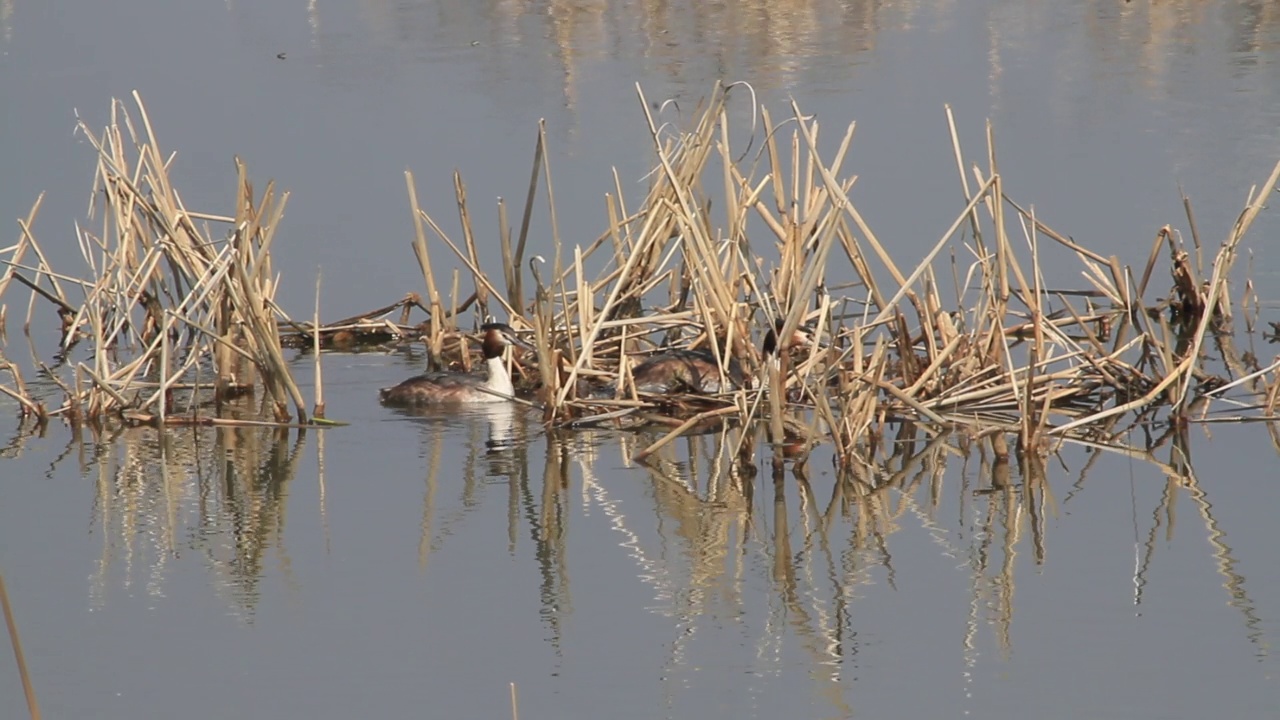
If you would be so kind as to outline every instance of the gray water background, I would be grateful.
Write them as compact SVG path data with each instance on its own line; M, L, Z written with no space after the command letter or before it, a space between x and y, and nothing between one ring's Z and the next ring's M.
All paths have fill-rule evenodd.
M956 456L877 509L815 523L833 487L823 451L812 461L811 495L789 480L780 516L766 471L749 501L724 478L711 438L676 443L653 473L627 459L653 438L598 433L552 438L518 414L515 447L488 448L492 417L470 414L412 419L378 407L374 390L419 370L422 355L334 354L325 357L329 407L351 427L277 440L266 431L131 432L94 442L55 426L43 437L16 435L16 420L0 423L11 442L0 461L0 557L43 708L50 717L509 717L509 682L518 686L521 717L1274 717L1280 710L1274 643L1280 628L1276 451L1261 426L1192 428L1197 484L1189 486L1143 460L1071 451L1049 467L1050 498L974 491L990 484L976 456ZM73 221L85 216L94 153L73 131L76 111L94 127L108 122L109 99L140 91L164 147L178 153L173 176L189 207L227 213L234 190L233 154L244 158L260 187L270 177L292 193L276 250L284 307L309 315L315 271L325 272L325 312L346 316L421 290L402 171L413 169L428 213L453 221L452 170L463 171L481 231L495 237L494 198L523 199L538 119L547 119L562 232L582 244L602 231L613 166L637 200L652 158L634 82L653 100L678 98L684 119L717 79L749 81L777 116L790 96L822 120L827 144L855 119L853 200L904 266L922 256L962 206L942 108L952 104L971 160L983 157L984 122L992 121L1008 190L1053 226L1096 249L1140 266L1160 225L1183 224L1179 187L1190 196L1209 246L1221 242L1253 185L1280 159L1276 8L1267 2L1082 2L460 3L0 2L0 9L0 247L17 239L15 224L42 190L49 193L34 229L56 267L77 268ZM1264 212L1246 244L1266 320L1277 296L1276 215ZM25 716L15 666L0 660L0 717ZM532 252L550 248L545 222L537 223ZM1082 287L1074 263L1056 281ZM1276 353L1255 337L1260 359Z

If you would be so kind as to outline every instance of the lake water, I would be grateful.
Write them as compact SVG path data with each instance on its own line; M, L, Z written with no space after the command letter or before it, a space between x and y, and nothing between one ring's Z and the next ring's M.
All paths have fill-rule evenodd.
M1180 448L1167 437L1145 458L1067 448L1037 484L954 441L887 464L869 498L835 482L828 450L776 484L766 459L747 469L730 461L737 434L682 439L643 464L632 459L654 436L601 432L550 435L523 412L409 416L379 407L375 391L421 369L421 353L325 355L328 412L351 426L322 432L210 429L76 437L56 423L42 437L18 429L10 401L0 399L0 563L46 717L509 717L514 682L522 718L687 717L1275 717L1280 715L1280 571L1276 448L1263 425L1193 425L1186 438L1195 474L1175 474ZM971 160L984 157L984 122L992 120L1007 190L1053 227L1140 268L1161 225L1185 226L1179 188L1192 198L1202 236L1214 248L1280 155L1280 13L1272 2L977 0L970 2L429 2L293 3L0 0L0 246L8 246L38 193L49 193L33 229L57 269L80 273L73 224L85 216L95 157L75 128L75 111L93 127L107 123L110 98L140 91L164 148L177 152L173 177L190 209L229 212L238 154L261 187L269 177L292 193L274 252L285 277L279 301L297 316L309 316L316 270L325 273L325 316L350 316L420 290L403 170L413 169L425 210L456 228L452 171L463 172L486 259L497 267L495 198L524 202L538 120L546 118L561 233L585 244L604 230L611 167L638 200L652 156L635 82L652 102L677 98L664 117L685 120L717 79L748 81L778 117L790 97L821 119L828 143L858 122L848 168L860 175L852 199L903 265L914 266L963 206L943 111L951 104ZM1279 212L1264 211L1244 245L1266 321L1280 296ZM0 659L0 717L26 717L16 665ZM26 294L9 291L9 360L28 356L20 330ZM49 360L53 311L36 306L38 352ZM550 251L546 217L537 217L530 252ZM1258 337L1240 339L1266 364L1276 352ZM295 371L308 384L312 363L300 357ZM1072 264L1059 282L1084 286Z

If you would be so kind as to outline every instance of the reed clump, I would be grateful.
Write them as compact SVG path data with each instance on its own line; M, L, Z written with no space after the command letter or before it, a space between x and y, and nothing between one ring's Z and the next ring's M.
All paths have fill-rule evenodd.
M53 270L31 229L40 201L22 225L22 238L11 250L0 286L0 302L13 280L32 291L25 328L29 332L33 307L38 298L54 304L61 320L59 347L53 367L34 357L43 374L61 387L66 400L53 410L29 396L13 365L8 366L16 387L7 393L22 398L23 414L64 417L73 424L120 419L137 423L182 424L233 421L223 414L223 404L236 397L262 393L262 415L277 423L309 421L304 401L283 355L278 320L287 318L273 300L280 281L273 268L271 248L288 196L269 184L261 195L255 194L244 164L237 159L236 210L224 216L188 210L170 179L171 155L163 154L141 99L134 93L135 108L113 100L110 124L98 132L81 120L78 129L98 153L90 215L98 227L77 227L77 241L89 274L85 280ZM74 349L88 343L88 360L72 361ZM210 226L226 227L220 236Z
M959 430L1007 456L1009 435L1023 455L1049 453L1059 442L1108 442L1133 424L1274 418L1280 373L1235 348L1229 278L1245 235L1280 179L1280 164L1255 192L1215 252L1202 241L1189 200L1184 202L1191 246L1172 225L1159 228L1141 272L1050 227L1004 186L990 126L982 162L967 161L949 107L945 116L964 202L924 257L907 266L891 254L850 197L857 177L844 168L856 126L842 128L832 152L821 151L822 127L793 101L784 120L757 106L749 85L717 86L683 129L663 121L636 87L656 159L643 198L628 199L616 171L604 200L607 226L592 243L570 247L561 242L545 127L539 124L530 179L516 229L501 198L497 207L502 274L485 273L463 176L454 173L454 199L462 234L454 238L419 205L413 173L405 174L415 231L412 245L427 291L327 325L314 321L294 322L275 304L270 248L287 194L256 197L240 163L236 214L224 217L186 211L168 179L166 164L138 100L142 133L118 102L110 126L98 136L81 126L99 153L97 184L104 208L100 233L79 233L91 281L54 273L29 230L37 202L0 286L16 280L59 309L63 357L82 337L92 339L92 361L75 364L64 407L49 412L27 394L16 368L6 365L25 412L95 418L112 413L171 422L175 392L194 402L209 388L214 402L259 387L274 421L309 420L281 347L339 348L424 342L431 367L473 367L463 313L481 322L495 316L530 334L538 351L516 363L517 385L535 395L549 427L667 427L667 437L728 422L766 421L770 443L796 457L822 442L833 442L842 469L873 462L893 428L907 422L931 432ZM633 371L655 352L700 352L710 365L684 391L653 393L634 381ZM1060 290L1047 285L1040 254L1049 249L1077 260L1084 286ZM550 246L530 257L531 221L540 196L547 203ZM728 104L738 96L751 99L748 131ZM1259 303L1246 291L1242 306L1252 332ZM446 247L456 264L447 276L431 247ZM1163 271L1170 279L1166 296L1149 299ZM84 302L71 302L63 286L80 286ZM229 226L224 240L210 235L210 222ZM1209 416L1214 400L1237 413ZM767 354L761 342L768 331L777 339Z
M945 117L965 203L923 259L908 267L892 256L849 196L857 177L843 169L855 126L845 127L833 154L819 152L820 124L793 103L784 122L752 104L752 130L741 137L731 121L729 94L750 94L750 87L717 86L684 131L658 121L638 88L656 159L646 196L632 206L616 175L605 203L609 226L588 246L564 247L558 236L545 133L539 133L517 251L513 253L505 205L499 201L504 286L482 272L462 179L455 177L463 242L452 239L412 200L420 233L414 247L433 299L441 297L423 233L428 227L470 274L477 296L497 301L515 324L529 328L538 347L529 381L551 426L668 424L672 436L709 423L766 419L772 442L792 448L833 441L841 467L853 467L874 458L892 423L916 423L936 431L960 429L1007 456L1009 434L1023 453L1043 454L1061 442L1104 442L1122 432L1118 424L1206 420L1209 402L1219 398L1251 411L1247 418L1271 419L1280 375L1233 348L1228 278L1242 239L1280 178L1280 165L1249 198L1237 222L1208 262L1189 202L1185 203L1194 252L1171 225L1160 229L1141 272L1055 231L1004 187L989 126L984 163L966 161L949 108ZM630 383L630 369L656 351L706 350L726 377L735 364L750 378L733 392L647 395ZM529 263L534 298L523 301L523 255L531 209L541 188L550 206L553 261L537 258ZM1050 244L1078 260L1085 287L1055 290L1046 283L1039 254ZM770 327L779 328L779 362L765 362L759 340ZM1171 282L1166 297L1150 300L1147 290L1155 288L1164 248ZM448 327L433 323L426 344L438 348ZM798 330L816 340L795 347ZM1216 361L1205 354L1208 340L1219 349ZM1226 400L1230 388L1248 395Z

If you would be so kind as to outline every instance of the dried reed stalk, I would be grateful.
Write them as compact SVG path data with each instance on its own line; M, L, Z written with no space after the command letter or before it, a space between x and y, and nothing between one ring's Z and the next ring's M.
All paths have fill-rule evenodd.
M561 242L545 125L540 123L518 237L513 245L505 201L497 203L503 280L493 282L482 266L464 181L454 174L454 199L462 234L457 243L420 207L412 173L405 174L427 302L412 295L386 308L322 327L317 311L310 328L290 322L275 305L270 248L285 202L271 186L257 199L240 163L236 213L230 219L188 212L168 180L166 164L140 102L141 133L118 103L110 127L89 139L99 151L98 179L106 201L101 233L80 232L81 249L95 276L80 284L87 301L77 308L66 300L67 277L53 273L29 228L40 203L33 208L0 286L14 278L71 317L63 339L68 349L80 331L93 339L93 361L78 366L87 388L75 403L94 413L158 407L161 421L168 419L167 399L208 354L225 393L261 385L275 417L283 422L291 403L303 423L302 399L281 352L281 327L304 333L315 350L345 333L395 339L419 333L407 323L412 306L428 311L426 338L432 365L439 363L460 314L473 306L486 319L492 297L516 326L532 328L537 346L535 384L549 424L646 423L670 412L685 415L668 426L683 432L707 419L767 417L773 443L829 437L846 472L870 462L895 421L923 422L926 434L940 426L973 425L1005 448L1004 432L1016 432L1023 450L1042 450L1045 438L1080 439L1107 431L1121 416L1150 417L1156 409L1184 417L1195 403L1218 397L1212 386L1253 391L1260 407L1274 406L1276 390L1222 341L1218 343L1236 382L1217 378L1203 366L1204 340L1230 318L1228 280L1243 237L1280 179L1280 164L1247 206L1208 269L1189 202L1183 199L1195 249L1194 260L1170 225L1158 231L1141 273L1069 239L1013 199L999 171L993 127L986 124L985 168L966 162L949 107L945 116L965 202L928 252L907 271L871 228L850 196L857 178L843 169L856 127L848 124L833 155L819 151L820 125L793 101L783 122L759 108L762 141L755 159L735 150L727 88L717 85L686 129L661 122L637 86L655 160L640 204L629 207L618 173L605 200L608 227L586 248ZM702 348L713 358L722 387L742 368L747 386L720 396L647 397L636 393L630 369L650 351ZM534 301L526 306L522 279L538 185L546 185L551 260L531 259ZM1079 259L1084 289L1047 289L1040 261L1046 237ZM446 309L428 245L428 229L457 259ZM1171 297L1153 304L1144 296L1160 268L1162 247L1169 249ZM757 340L779 323L778 366L763 363ZM227 242L213 242L194 220L231 223ZM806 326L824 340L793 349L792 336ZM940 262L949 263L955 301L944 300ZM600 247L613 250L593 278L588 269ZM462 273L471 275L473 293L461 299ZM1023 242L1013 242L1009 221L1020 224ZM116 360L114 348L133 347L129 359ZM460 365L470 368L470 350L461 344ZM400 309L399 325L383 316ZM748 147L757 146L755 117ZM20 271L26 253L37 261Z
M31 680L13 612L2 573L0 573L0 606L2 606L7 628L19 673L31 720L39 720L41 713Z
M180 388L192 394L213 389L187 382L212 357L219 396L234 389L249 390L259 383L272 400L271 412L278 421L286 422L291 403L300 424L308 419L282 351L277 322L282 315L274 300L278 281L273 272L270 249L288 194L276 195L270 183L262 197L256 199L244 165L237 160L237 208L232 218L187 211L169 176L172 158L163 154L142 100L135 92L132 112L119 101L112 102L111 123L98 133L81 120L79 128L98 154L92 212L101 214L100 232L77 228L81 253L92 275L88 280L75 280L85 294L82 304L72 305L62 287L62 275L54 274L28 226L9 261L15 264L28 249L39 259L35 281L29 281L12 266L0 282L0 292L11 278L27 284L55 305L64 320L60 354L69 353L83 334L92 341L90 364L76 363L77 381L74 389L57 379L68 397L55 414L87 413L89 417L150 417L161 423L190 420L170 417L173 391ZM228 223L233 228L222 242L196 226L196 220ZM37 285L47 275L51 291ZM81 373L91 382L80 384Z

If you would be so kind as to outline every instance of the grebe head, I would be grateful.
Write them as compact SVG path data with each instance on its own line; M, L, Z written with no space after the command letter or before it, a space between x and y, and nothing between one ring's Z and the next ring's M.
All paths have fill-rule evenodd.
M794 348L808 348L815 344L814 334L808 326L800 325L793 331L785 348L779 346L778 340L784 329L785 323L784 319L776 319L763 338L761 346L761 358L764 377L756 379L756 388L763 387L762 383L769 382L769 378L775 378L785 386L787 379L790 350Z
M506 347L513 345L532 351L537 351L533 345L519 337L512 327L504 323L486 323L480 328L483 333L482 348L485 359L489 360L501 357Z
M784 329L785 323L784 319L779 318L774 321L773 326L766 333L761 346L762 357L767 361L778 358L779 348L778 338ZM787 344L788 349L795 347L806 348L811 346L814 342L814 334L810 328L804 325L798 325L791 335L790 340Z

